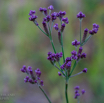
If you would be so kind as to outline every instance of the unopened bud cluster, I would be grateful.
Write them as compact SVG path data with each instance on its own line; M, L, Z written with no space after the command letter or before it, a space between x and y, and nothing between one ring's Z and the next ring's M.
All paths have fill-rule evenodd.
M43 86L43 82L44 81L40 80L41 72L39 68L38 67L35 71L35 76L34 74L31 66L27 66L29 67L27 69L25 65L21 68L21 72L26 73L29 75L24 78L24 82L28 82L32 84L37 84Z
M81 93L79 92L80 88L81 87L77 86L73 89L75 89L75 94L74 98L76 99L80 97L81 95L85 94L86 91L83 89L82 88Z

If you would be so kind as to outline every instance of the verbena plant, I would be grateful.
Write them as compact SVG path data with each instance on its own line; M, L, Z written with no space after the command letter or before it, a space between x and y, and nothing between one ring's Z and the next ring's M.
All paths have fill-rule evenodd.
M79 12L76 17L79 19L80 25L80 41L77 41L76 38L73 42L72 40L72 44L75 48L76 49L71 52L71 56L65 58L63 43L63 34L66 24L70 23L69 22L68 18L66 16L65 18L63 17L67 14L66 13L65 11L53 12L52 14L52 11L54 8L51 4L48 8L48 9L40 7L39 10L39 11L43 13L44 16L42 24L43 28L42 30L38 23L36 19L37 19L37 15L36 17L35 12L36 14L35 10L30 10L29 15L30 15L29 20L33 22L50 40L54 53L50 52L48 52L48 56L47 59L53 66L59 70L58 75L63 77L65 80L65 93L66 103L69 103L68 96L68 83L70 78L78 75L83 73L87 73L87 68L81 69L83 70L78 73L73 75L72 74L76 66L81 59L86 58L86 53L82 52L83 51L83 47L92 36L93 35L97 33L99 27L100 26L95 23L94 22L92 30L88 30L87 28L84 29L83 38L82 36L81 29L81 25L82 21L85 16L86 15L81 12ZM25 64L21 70L23 73L27 73L28 77L27 75L24 79L25 82L28 82L32 84L37 84L41 91L43 92L49 103L52 103L48 96L43 89L42 86L44 86L43 81L44 80L40 80L41 72L39 68L36 69L34 74L31 66L27 66L29 67L27 69ZM53 26L57 32L58 36L58 39L62 49L62 51L58 53L57 52L53 42L52 35L52 30ZM79 86L75 86L75 94L74 98L78 100L77 101L78 103L80 102L79 100L80 96L84 94L86 90L82 89L80 94L79 90ZM57 18L60 20L60 29L57 22L55 25L54 23ZM60 58L63 58L63 64L60 63ZM70 65L72 64L73 61L74 63L74 65ZM59 65L56 65L56 61L57 63ZM49 9L49 13L48 11ZM89 36L88 34L89 32Z

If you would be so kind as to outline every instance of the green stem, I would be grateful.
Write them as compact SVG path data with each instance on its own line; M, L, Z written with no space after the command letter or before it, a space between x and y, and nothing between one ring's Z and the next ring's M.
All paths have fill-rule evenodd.
M69 76L70 77L75 68L77 64L77 62L75 61L72 69Z
M47 34L43 31L39 25L38 24L38 28L47 36L49 35Z
M79 97L77 98L78 102L76 103L80 103Z
M49 38L52 46L55 54L56 54L56 50L53 42L51 34L52 33L53 21L51 25L51 31L50 29L49 22L48 24L49 34ZM58 62L59 66L61 66L60 62Z
M51 44L53 48L55 55L56 53L56 51L54 46L53 41L54 40L50 39Z
M51 102L44 90L43 90L41 86L39 86L40 89L43 93L47 99L49 103L51 103Z
M71 76L70 77L70 78L81 74L84 73L82 71L78 73Z
M68 88L68 81L66 76L66 78L65 89L65 91L66 103L70 103L68 101L68 92L67 94Z
M84 43L81 44L81 46L85 45L88 40L93 36L91 35L89 35L87 39L86 39Z
M61 45L63 56L63 63L65 63L65 58L64 54L63 41L63 34L60 30L61 34ZM61 26L62 24L62 19L61 21Z
M80 46L81 44L81 27L82 19L80 19Z
M53 22L52 20L51 29L51 34L52 34Z
M62 47L63 59L63 63L65 63L65 58L64 53L63 42L61 46Z
M53 65L56 67L65 77L65 75L62 70L63 69L58 68L56 64Z
M54 51L55 54L56 52L53 42L51 34L52 31L50 29L49 22L48 24L49 36L50 41ZM51 29L52 29L52 28L51 27Z

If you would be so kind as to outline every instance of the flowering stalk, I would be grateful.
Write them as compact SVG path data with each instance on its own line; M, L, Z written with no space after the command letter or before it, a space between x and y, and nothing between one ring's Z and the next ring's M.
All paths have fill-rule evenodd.
M83 39L81 36L81 26L82 20L85 16L86 15L81 12L80 11L77 15L77 18L79 18L80 24L80 42L75 39L76 40L72 41L72 44L75 48L76 49L71 52L71 56L65 58L64 52L63 41L63 32L65 28L66 24L70 23L69 22L68 18L66 16L65 18L63 17L67 14L66 13L65 11L54 12L52 13L50 12L54 9L52 5L51 5L48 7L49 11L49 16L46 8L39 7L39 11L42 12L45 17L43 19L42 25L44 30L42 30L37 21L37 16L34 14L36 13L35 10L30 10L29 16L30 14L29 20L34 22L35 25L49 38L53 49L54 53L50 52L48 52L48 56L47 58L53 66L59 70L58 74L59 76L63 76L65 80L65 93L66 103L69 103L68 96L68 82L70 78L81 74L83 73L87 73L87 68L85 68L80 72L73 75L72 74L79 61L84 58L86 58L86 53L82 52L83 50L82 46L84 46L91 37L93 35L97 33L99 26L98 24L94 23L93 25L93 29L89 31L86 27L86 29L84 29ZM30 76L26 76L24 79L25 82L28 82L32 84L37 84L40 89L43 93L47 99L49 103L51 103L51 102L44 90L43 90L41 86L45 86L44 85L42 80L40 80L41 72L39 68L38 67L35 71L36 74L34 75L32 68L29 66L27 69L26 66L22 66L24 67L20 70L24 73L26 73ZM62 52L57 53L53 42L52 35L52 28L54 27L57 32L58 30L58 36L59 42L61 45ZM77 86L73 89L75 89L75 96L74 98L78 100L78 103L80 103L79 98L79 97L85 93L85 91L83 88L80 95L79 90L79 86ZM53 24L54 22L58 17L61 23L61 27L59 30L58 23L56 23L53 27ZM63 56L63 64L60 63L60 60ZM90 35L87 38L88 30ZM72 62L74 62L74 63L73 67L71 66ZM59 65L59 68L56 64L56 61ZM51 28L50 25L50 20L51 22ZM78 48L79 44L81 46Z

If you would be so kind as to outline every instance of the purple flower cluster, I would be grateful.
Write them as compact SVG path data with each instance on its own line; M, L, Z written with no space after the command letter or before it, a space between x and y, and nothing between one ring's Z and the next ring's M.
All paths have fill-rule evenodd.
M93 25L93 29L89 31L89 34L93 35L96 34L99 28L99 25L95 23Z
M63 55L62 52L58 53L54 54L56 53L48 52L48 56L47 59L53 64L57 61L58 62L62 56Z
M83 59L81 58L86 58L86 53L83 52L82 54L82 52L83 48L81 47L80 46L77 54L77 51L74 50L70 53L72 54L71 58L75 60L79 60L80 58ZM77 46L81 43L76 40L72 42L72 45Z
M60 66L61 69L65 69L66 68L68 70L72 69L71 68L71 64L72 58L71 57L68 57L65 59L65 63Z
M60 77L62 75L59 71L58 74Z
M69 23L67 16L66 18L62 18L62 21L67 24Z
M55 30L59 30L58 24L57 22L54 26Z
M80 59L86 58L86 53L83 52L82 54L82 52L83 48L81 47L80 46L78 52L74 50L70 53L72 54L71 57L67 57L65 60L65 61L66 62L59 67L63 70L66 68L68 70L72 69L71 68L72 61L74 60L78 61ZM77 46L77 44L78 43L78 45L81 44L77 42L75 44L74 41L72 45ZM87 72L87 68L86 67L83 71L85 74ZM77 41L76 39L75 41Z
M78 86L77 86L73 89L75 89L75 94L74 98L76 99L81 95L83 95L86 91L83 89L82 88L81 93L80 95L79 91L80 87Z
M81 11L77 14L77 18L81 19L85 17L85 13L84 15Z
M71 56L65 58L64 54L63 43L63 38L62 38L64 30L66 26L69 22L68 18L63 16L67 15L65 11L53 12L51 11L55 8L51 5L47 8L49 9L40 7L39 10L44 16L42 23L44 31L41 29L36 20L37 18L38 17L34 14L36 13L35 10L30 10L29 16L30 14L29 20L34 22L43 33L48 36L50 40L53 47L55 53L49 52L48 51L48 55L47 59L61 72L58 72L59 77L60 76L63 76L65 78L66 82L70 79L69 78L80 74L83 73L87 73L87 68L85 68L80 72L74 75L72 75L73 71L75 68L80 59L86 58L86 53L82 52L83 50L82 46L88 41L91 36L92 35L96 34L99 28L99 25L95 23L93 24L93 28L92 30L88 30L87 28L84 29L83 38L81 38L81 25L80 26L80 42L77 40L72 41L72 44L75 48L76 49L71 52ZM26 76L24 79L25 82L30 82L32 84L37 84L43 86L43 82L44 81L40 80L41 72L39 68L38 67L35 71L35 76L32 69L29 65L27 69L26 66L22 66L24 67L20 70L24 73L26 73L30 76ZM58 36L59 42L60 43L62 48L62 52L56 53L56 51L53 42L51 34L52 32L52 28L54 27L57 32L58 32ZM79 86L77 86L73 89L75 89L75 97L73 98L77 99L78 98L86 92L84 91L86 90L82 89L80 94L79 92ZM80 24L81 24L82 20L85 16L86 15L81 12L81 11L77 14L77 18L79 18ZM60 21L60 27L58 23L56 23L53 25L54 21L58 18ZM63 55L63 64L60 64L60 59ZM88 32L90 34L92 34L87 37ZM71 66L73 63L73 62L74 60L74 64L72 68ZM58 62L59 66L55 65L58 64L55 62ZM78 49L79 44L80 46ZM67 100L68 102L68 97ZM67 84L66 85L67 87Z
M53 12L53 13L51 13L51 17L50 14L48 15L47 9L46 8L43 8L41 7L39 9L40 12L43 12L44 15L47 16L47 14L50 20L52 20L53 21L56 20L57 17L59 17L59 19L63 19L63 16L65 16L66 15L66 12L65 11ZM51 4L48 8L49 10L53 10L54 8ZM68 18L65 18L64 22L68 23ZM47 19L46 17L46 21L50 22ZM50 13L50 12L49 13Z
M54 9L53 5L51 5L47 8L50 10L53 10Z
M81 44L80 43L80 42L75 39L76 40L72 41L72 45L76 47Z
M32 21L38 26L37 20L36 22L37 16L34 14L36 13L35 10L30 10L29 15L30 15L29 20Z
M26 76L24 79L25 82L28 82L32 84L37 84L43 86L43 82L44 81L40 80L41 72L39 68L38 67L35 71L36 75L34 75L31 65L30 67L29 65L27 69L25 65L20 69L22 71L20 72L26 73L30 76Z
M66 14L66 12L64 11L55 12L51 13L51 12L54 8L51 4L48 8L49 10L49 14L47 8L44 8L40 7L39 10L41 12L46 16L44 17L42 22L43 26L44 29L47 35L48 36L49 36L49 32L48 25L49 27L48 22L52 21L53 23L55 19L56 20L58 18L62 21L61 28L61 29L58 28L58 24L55 24L54 26L55 30L58 30L58 34L60 33L61 34L61 32L63 32L66 25L64 25L69 23L69 21L67 17L64 18L64 17ZM29 20L32 21L38 26L38 24L36 20L37 16L34 14L36 13L35 10L30 10L29 16L30 14ZM59 36L59 40L61 35L60 35L57 35Z

